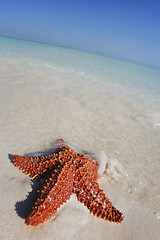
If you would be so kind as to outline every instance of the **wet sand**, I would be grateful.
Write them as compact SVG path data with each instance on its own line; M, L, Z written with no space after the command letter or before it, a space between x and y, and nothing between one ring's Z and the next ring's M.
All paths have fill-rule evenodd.
M57 240L64 239L116 239L160 239L160 196L159 187L160 179L159 175L160 163L160 130L159 119L160 113L157 105L140 100L146 95L137 90L135 98L135 89L116 84L104 83L81 72L76 72L68 68L58 68L54 64L46 65L44 61L40 62L26 58L9 56L0 58L0 140L1 156L0 181L1 201L0 210L1 214L0 223L0 239L17 239L42 240L53 239ZM32 190L32 180L15 167L10 160L9 154L16 154L23 155L31 153L44 152L53 148L55 141L61 137L79 152L86 151L92 153L103 150L108 158L108 163L104 174L99 181L101 187L114 206L124 213L125 219L120 225L108 222L90 215L89 210L82 204L78 202L75 196L58 210L56 217L50 221L35 227L25 225L22 216L30 203L24 201ZM127 95L128 90L134 94Z

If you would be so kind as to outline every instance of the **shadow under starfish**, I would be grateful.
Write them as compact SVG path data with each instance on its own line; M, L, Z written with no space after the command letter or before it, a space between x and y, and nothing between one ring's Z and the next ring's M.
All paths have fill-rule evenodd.
M78 201L82 202L95 216L114 222L120 223L124 218L123 214L115 208L99 187L97 174L98 166L96 162L91 158L85 155L77 153L65 144L63 140L60 140L58 148L56 153L50 155L39 157L24 157L16 155L13 156L13 161L16 166L35 180L39 180L41 183L37 193L36 199L30 213L26 217L25 222L27 225L31 225L36 226L45 221L49 220L56 213L58 208L69 199L72 193L76 194Z

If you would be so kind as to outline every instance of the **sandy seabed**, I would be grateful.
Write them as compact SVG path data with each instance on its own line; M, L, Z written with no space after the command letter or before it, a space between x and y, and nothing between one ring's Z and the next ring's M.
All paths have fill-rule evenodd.
M101 187L116 207L124 213L125 217L124 221L120 224L113 223L97 218L90 214L88 209L84 205L77 201L76 197L72 196L68 202L60 208L55 217L51 221L41 224L37 227L28 226L24 223L24 219L17 215L16 205L19 201L23 201L31 190L31 182L28 176L23 174L11 164L8 158L8 153L11 150L1 143L1 169L1 209L0 232L0 239L56 239L119 239L159 239L160 234L159 221L151 209L145 205L141 204L141 200L134 202L130 196L131 194L127 193L119 184L110 184L105 173L99 182Z
M146 105L137 100L116 92L111 85L101 85L81 73L76 73L68 69L59 69L53 66L48 66L41 62L36 63L26 59L10 58L2 58L0 62L0 146L1 153L0 184L1 199L0 212L0 240L20 239L31 240L89 239L111 239L150 239L160 239L160 192L159 188L160 180L159 172L160 168L160 126L158 121L160 113L157 109ZM85 151L92 153L103 150L109 159L106 171L99 181L101 187L115 207L124 213L125 219L121 224L116 224L94 217L85 206L77 201L76 197L72 196L70 200L60 208L55 217L50 221L35 227L25 225L20 213L27 207L23 202L32 190L32 180L15 167L10 160L9 154L16 154L23 155L31 153L44 152L53 147L55 141L61 137L80 152Z

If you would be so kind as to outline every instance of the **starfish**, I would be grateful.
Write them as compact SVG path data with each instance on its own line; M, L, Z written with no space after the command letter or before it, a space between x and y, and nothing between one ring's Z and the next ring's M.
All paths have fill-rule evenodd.
M78 201L82 202L90 211L94 215L103 219L113 222L121 223L124 218L123 214L115 208L99 187L98 181L98 177L97 173L98 167L97 163L91 158L83 154L77 153L68 146L61 140L58 147L57 152L51 155L44 156L40 157L24 157L17 155L13 155L13 161L16 166L31 177L31 178L36 180L41 179L42 181L41 187L37 190L37 197L33 206L30 214L26 217L25 222L27 225L31 225L36 226L48 220L56 214L58 208L69 199L72 193L76 194Z

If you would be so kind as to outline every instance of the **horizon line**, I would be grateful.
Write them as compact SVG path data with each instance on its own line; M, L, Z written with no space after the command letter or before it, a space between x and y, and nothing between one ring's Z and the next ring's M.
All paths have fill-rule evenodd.
M140 65L150 68L152 68L160 70L160 67L158 67L142 63L134 61L127 59L122 58L108 55L96 52L93 52L81 49L75 48L70 47L56 44L48 42L45 42L37 40L33 40L24 38L20 38L6 35L1 35L0 33L0 37L2 37L12 39L28 42L34 43L38 43L43 45L47 45L55 47L62 48L70 50L73 50L79 52L91 54L99 56L104 57L115 59L125 62L133 64Z

